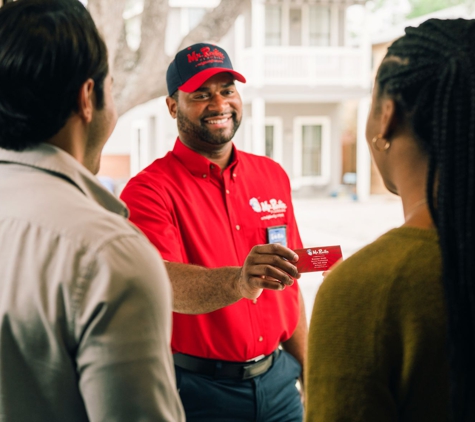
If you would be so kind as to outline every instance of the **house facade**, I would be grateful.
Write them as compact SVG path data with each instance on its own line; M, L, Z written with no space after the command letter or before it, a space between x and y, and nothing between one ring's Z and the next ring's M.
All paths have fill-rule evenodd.
M398 38L404 35L406 27L416 27L428 19L456 19L460 18L467 19L475 19L475 8L468 0L466 3L443 9L415 18L403 20L398 23L371 34L372 64L371 79L375 78L378 69L387 52L389 46ZM387 192L381 177L374 164L370 166L370 177L369 188L371 193L377 194Z
M243 100L243 121L234 139L238 148L257 154L266 155L279 162L288 173L296 195L326 194L337 191L344 181L351 184L365 164L356 162L357 136L364 135L364 119L357 117L366 113L371 81L371 45L367 36L357 46L350 42L346 25L347 8L356 4L364 5L365 0L250 0L250 6L236 21L228 33L219 43L230 54L234 68L244 74L248 83L237 85ZM104 151L101 174L123 182L172 148L176 138L176 123L168 114L164 97L135 108L122 116ZM167 26L183 35L197 24L206 11L218 4L220 0L170 0L171 10ZM170 55L176 49L179 39L170 35L167 39ZM366 171L357 178L364 182Z

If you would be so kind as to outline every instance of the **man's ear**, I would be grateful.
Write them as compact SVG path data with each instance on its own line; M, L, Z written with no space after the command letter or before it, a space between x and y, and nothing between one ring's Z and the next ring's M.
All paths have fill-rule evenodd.
M95 101L94 95L94 81L91 79L89 79L85 82L84 82L80 89L78 97L78 113L81 118L85 120L86 123L90 123L92 119Z
M166 99L166 104L167 104L170 115L175 119L177 116L177 103L173 97L167 96Z
M381 101L380 126L381 125L379 133L381 134L383 138L388 139L392 136L394 130L397 126L397 121L396 104L394 100L390 98L383 98Z

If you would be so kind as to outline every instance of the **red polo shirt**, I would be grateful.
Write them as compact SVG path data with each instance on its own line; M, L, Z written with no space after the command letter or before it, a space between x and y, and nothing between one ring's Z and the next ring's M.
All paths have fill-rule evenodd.
M288 247L293 249L302 247L292 207L290 183L286 174L280 165L267 158L238 151L233 147L233 162L221 173L220 168L204 157L193 151L177 140L172 152L157 160L129 181L121 196L130 210L130 220L142 230L167 261L194 264L211 268L226 266L242 266L253 245L267 243L267 227L287 225L287 237ZM174 313L173 322L172 351L201 357L242 362L264 354L269 354L292 335L299 318L298 287L295 283L283 291L264 291L257 301L243 299L234 304L207 314L189 315Z

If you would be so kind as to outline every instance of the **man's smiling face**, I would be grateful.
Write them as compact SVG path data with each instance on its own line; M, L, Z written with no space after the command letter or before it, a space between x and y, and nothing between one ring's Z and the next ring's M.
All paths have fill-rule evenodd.
M196 91L189 93L178 91L178 100L175 107L179 134L182 142L193 149L203 149L204 145L213 146L221 146L232 140L240 124L242 116L242 100L234 84L234 78L230 73L224 72L215 75L210 78Z

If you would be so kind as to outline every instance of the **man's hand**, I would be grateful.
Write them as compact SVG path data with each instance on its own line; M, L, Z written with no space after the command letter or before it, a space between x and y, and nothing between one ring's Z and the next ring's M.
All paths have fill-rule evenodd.
M242 268L238 282L238 289L243 297L249 299L255 299L259 297L263 289L278 290L282 290L287 286L291 286L294 282L293 278L300 278L297 268L292 264L298 261L298 256L290 249L278 244L266 244L254 246L247 257Z

